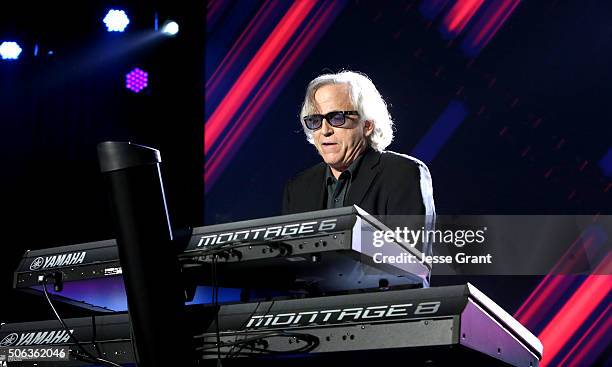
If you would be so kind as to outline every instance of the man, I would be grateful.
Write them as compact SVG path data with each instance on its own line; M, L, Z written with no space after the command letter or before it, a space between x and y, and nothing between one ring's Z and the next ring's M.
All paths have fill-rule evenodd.
M323 161L300 174L286 184L283 201L283 213L287 214L347 206L357 205L367 212L380 218L392 229L401 223L394 220L399 215L426 215L433 218L435 211L430 173L424 163L412 157L384 150L393 140L393 123L383 99L371 80L365 75L349 71L335 74L321 75L309 83L301 112L302 125L308 141L315 146Z

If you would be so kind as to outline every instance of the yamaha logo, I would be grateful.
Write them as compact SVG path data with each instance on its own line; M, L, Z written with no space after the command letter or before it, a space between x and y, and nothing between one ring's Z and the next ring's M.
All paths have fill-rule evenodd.
M14 333L11 333L4 337L0 343L0 347L4 347L13 345L18 339L18 334Z
M34 271L57 267L69 266L74 265L81 264L84 262L86 255L86 251L69 253L68 253L44 257L38 257L34 259L30 265L30 270Z
M72 329L68 330L54 330L34 331L19 333L12 333L4 337L0 343L0 347L6 347L11 346L16 347L21 346L40 345L63 344L69 341L71 334L75 331Z
M30 270L37 270L41 268L43 266L44 262L44 258L42 257L38 257L31 263L30 268Z

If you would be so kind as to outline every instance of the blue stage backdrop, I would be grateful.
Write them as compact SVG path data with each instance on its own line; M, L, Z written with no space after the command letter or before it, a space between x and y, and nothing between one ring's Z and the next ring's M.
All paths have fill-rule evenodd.
M390 150L413 155L428 164L432 174L437 213L442 214L570 214L603 215L611 213L612 109L609 101L612 96L612 49L607 47L612 31L606 19L612 12L612 4L601 1L521 1L517 0L323 1L264 1L247 8L239 1L210 1L207 18L205 154L205 222L209 224L279 215L283 185L296 174L320 161L314 147L307 143L298 116L307 83L320 74L348 69L368 74L385 98L398 130ZM546 349L544 365L604 363L607 357L602 352L610 344L609 299L612 281L608 275L585 277L433 277L432 286L471 280L542 338ZM609 257L599 263L600 268L611 266ZM585 311L576 315L576 307Z

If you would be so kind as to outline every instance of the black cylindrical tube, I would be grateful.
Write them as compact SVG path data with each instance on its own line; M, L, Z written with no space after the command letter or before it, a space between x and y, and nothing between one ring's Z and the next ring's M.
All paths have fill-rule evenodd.
M98 154L101 170L106 179L116 226L116 234L121 265L127 294L128 307L139 366L149 366L192 365L192 338L186 331L184 303L185 298L180 276L180 271L176 250L172 245L172 230L166 204L160 168L161 157L158 150L149 147L123 142L103 142L98 145Z

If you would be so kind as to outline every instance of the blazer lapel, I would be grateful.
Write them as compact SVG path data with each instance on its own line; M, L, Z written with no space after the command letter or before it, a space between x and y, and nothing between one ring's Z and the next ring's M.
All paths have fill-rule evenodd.
M370 188L379 172L377 167L381 157L381 153L370 148L366 153L355 177L351 184L345 204L348 205L360 205L360 204L368 190Z
M326 201L325 170L328 169L326 163L321 163L313 173L307 183L307 187L303 187L303 192L308 193L308 194L301 196L301 203L302 211L311 211L325 209L326 207Z
M317 171L317 177L315 182L318 182L318 190L316 185L313 189L314 194L312 203L307 203L313 207L312 211L313 210L318 210L322 208L326 208L326 193L325 174L325 170L328 169L327 165L323 164L321 169Z

